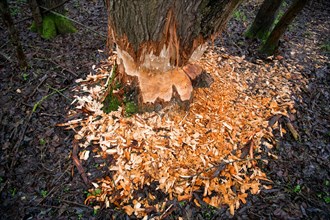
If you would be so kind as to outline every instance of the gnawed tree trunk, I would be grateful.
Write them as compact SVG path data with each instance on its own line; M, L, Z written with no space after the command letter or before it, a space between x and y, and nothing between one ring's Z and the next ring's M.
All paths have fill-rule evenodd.
M10 40L13 45L16 49L16 52L19 65L22 68L26 68L28 65L26 59L19 37L19 35L16 29L12 18L10 12L9 6L7 0L0 0L0 13L4 23L7 26L9 34Z
M68 0L29 0L30 9L33 15L34 21L31 28L34 31L40 33L43 38L47 39L51 39L55 37L55 36L59 34L72 33L76 32L76 30L69 20L64 16L65 12L64 5Z
M281 18L272 31L263 45L260 51L264 54L269 56L270 55L274 54L274 53L278 46L279 42L279 40L289 26L297 15L301 12L304 7L308 2L308 0L295 0L290 6L283 16Z
M216 1L212 0L170 0L166 1L160 0L153 0L141 1L133 0L129 1L121 0L115 1L108 0L107 3L109 18L109 37L113 39L117 46L117 51L118 61L125 76L121 79L126 84L130 84L130 87L138 86L138 103L140 110L150 110L158 106L162 106L172 100L182 104L190 103L193 91L192 82L196 77L202 73L202 69L193 62L200 58L206 48L206 41L222 31L230 16L241 0L220 0Z
M245 35L249 38L254 39L258 39L263 40L267 39L267 38L270 33L271 29L273 26L276 18L278 14L279 9L283 0L264 0L252 24L248 30Z

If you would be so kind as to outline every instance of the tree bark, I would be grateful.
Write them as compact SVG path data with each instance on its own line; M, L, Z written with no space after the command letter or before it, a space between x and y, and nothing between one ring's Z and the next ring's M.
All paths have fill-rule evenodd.
M14 25L13 19L12 18L10 12L9 6L7 0L0 0L0 12L4 23L7 27L9 32L10 40L14 47L16 48L16 52L19 65L22 68L26 68L28 65L26 59L19 37L19 35Z
M268 37L266 41L263 45L260 51L264 54L268 56L273 55L278 46L279 40L289 26L297 15L301 12L304 7L308 2L308 0L295 0L285 13L281 18L280 20L276 25Z
M206 41L222 31L230 16L241 0L191 0L187 1L183 0L167 0L169 1L157 0L140 1L134 0L129 1L121 0L113 1L107 0L107 4L109 19L109 37L116 43L117 49L118 63L122 66L123 78L125 84L135 82L139 89L139 96L138 100L139 106L146 104L153 104L157 103L161 105L165 102L169 102L174 99L179 102L190 102L192 95L192 81L203 72L201 68L193 64L203 53L206 48Z
M248 38L255 39L265 40L268 36L274 24L276 18L278 14L278 10L282 4L283 0L264 0L251 26L245 34Z

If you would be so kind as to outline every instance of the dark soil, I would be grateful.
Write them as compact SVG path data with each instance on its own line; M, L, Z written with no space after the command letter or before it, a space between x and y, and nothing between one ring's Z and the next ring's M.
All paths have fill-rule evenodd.
M0 219L130 219L121 210L101 208L98 212L93 211L93 206L84 205L88 188L84 183L71 159L73 133L55 125L67 121L67 113L73 100L72 88L76 85L74 80L84 77L107 58L106 52L102 52L106 46L107 24L106 10L103 1L72 0L65 5L69 17L84 25L74 24L79 31L74 34L59 36L48 42L29 30L31 19L16 24L31 68L24 71L19 69L16 63L15 51L9 41L7 31L2 22L0 28L0 46L1 54L6 54L8 59L0 55L0 87L1 93L0 132ZM236 211L234 219L330 219L330 75L329 56L330 32L330 4L326 1L312 1L290 28L282 40L277 56L282 56L280 63L288 69L303 72L306 87L299 86L302 82L294 81L297 85L292 88L292 95L296 100L295 126L301 135L301 141L295 141L289 134L278 138L278 146L274 152L279 158L272 161L264 168L268 176L275 182L272 190L263 190L257 195L249 196L246 204ZM257 10L257 4L250 1L239 8L239 13L232 19L226 32L216 43L224 48L225 53L237 56L244 56L248 62L261 62L256 52L259 44L246 39L243 34ZM193 203L181 203L173 201L173 209L167 219L174 219L178 216L182 216L186 219L232 219L226 207L219 209L208 207L197 208ZM31 16L26 1L9 1L15 23ZM94 179L103 175L92 163L83 164L90 179ZM43 99L33 113L35 103ZM236 69L237 73L244 72L244 65L240 69ZM274 61L269 59L265 63L270 64Z

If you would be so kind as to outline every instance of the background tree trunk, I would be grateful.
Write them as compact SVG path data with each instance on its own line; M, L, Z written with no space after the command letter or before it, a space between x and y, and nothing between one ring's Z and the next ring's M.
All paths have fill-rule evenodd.
M13 45L16 49L16 50L19 66L22 68L26 68L28 65L26 59L19 37L19 35L14 25L14 23L10 13L10 11L7 0L0 0L0 13L4 23L7 27L8 28L10 40Z
M224 29L225 25L233 11L241 1L239 0L191 0L187 1L181 0L167 0L139 1L135 0L129 1L115 1L107 0L107 4L109 17L109 36L117 45L117 49L118 61L127 77L124 81L136 81L139 88L139 105L147 103L157 103L170 102L173 98L179 101L190 101L192 94L192 85L191 81L201 73L202 69L192 63L198 59L203 53L206 48L205 42L210 38L214 37Z
M31 28L34 31L40 33L43 38L47 39L51 39L55 37L55 36L59 34L72 33L76 32L76 30L69 20L64 16L65 12L64 5L68 0L29 0L29 4L33 15L34 21Z
M264 54L268 56L273 55L276 49L277 49L280 37L281 37L297 15L301 12L304 7L308 2L308 0L295 0L285 13L281 18L280 20L276 25L268 37L266 41L263 45L260 51Z
M28 3L30 7L35 24L37 30L39 34L41 34L42 28L42 14L41 14L39 6L37 0L29 0Z
M252 24L248 30L245 35L249 38L254 39L258 39L263 40L267 39L267 38L270 33L271 29L273 26L276 18L278 14L279 9L283 1L284 0L264 0Z

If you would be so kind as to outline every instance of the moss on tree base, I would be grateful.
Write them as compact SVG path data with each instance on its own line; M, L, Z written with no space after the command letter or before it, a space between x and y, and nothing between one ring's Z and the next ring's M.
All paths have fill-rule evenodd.
M263 44L261 48L259 50L260 53L265 56L270 56L274 54L278 47L278 44L270 44L264 43L266 44Z
M43 38L46 39L51 39L55 37L59 34L73 33L77 32L76 28L73 26L70 20L63 16L51 13L49 13L43 17L42 30L38 30L35 24L35 22L33 22L30 28L32 31L40 33Z
M250 27L246 33L245 31L245 37L249 38L250 39L258 39L262 41L263 42L265 42L270 34L270 32L266 30L261 30L256 33L257 32L253 32L253 29L252 31Z

